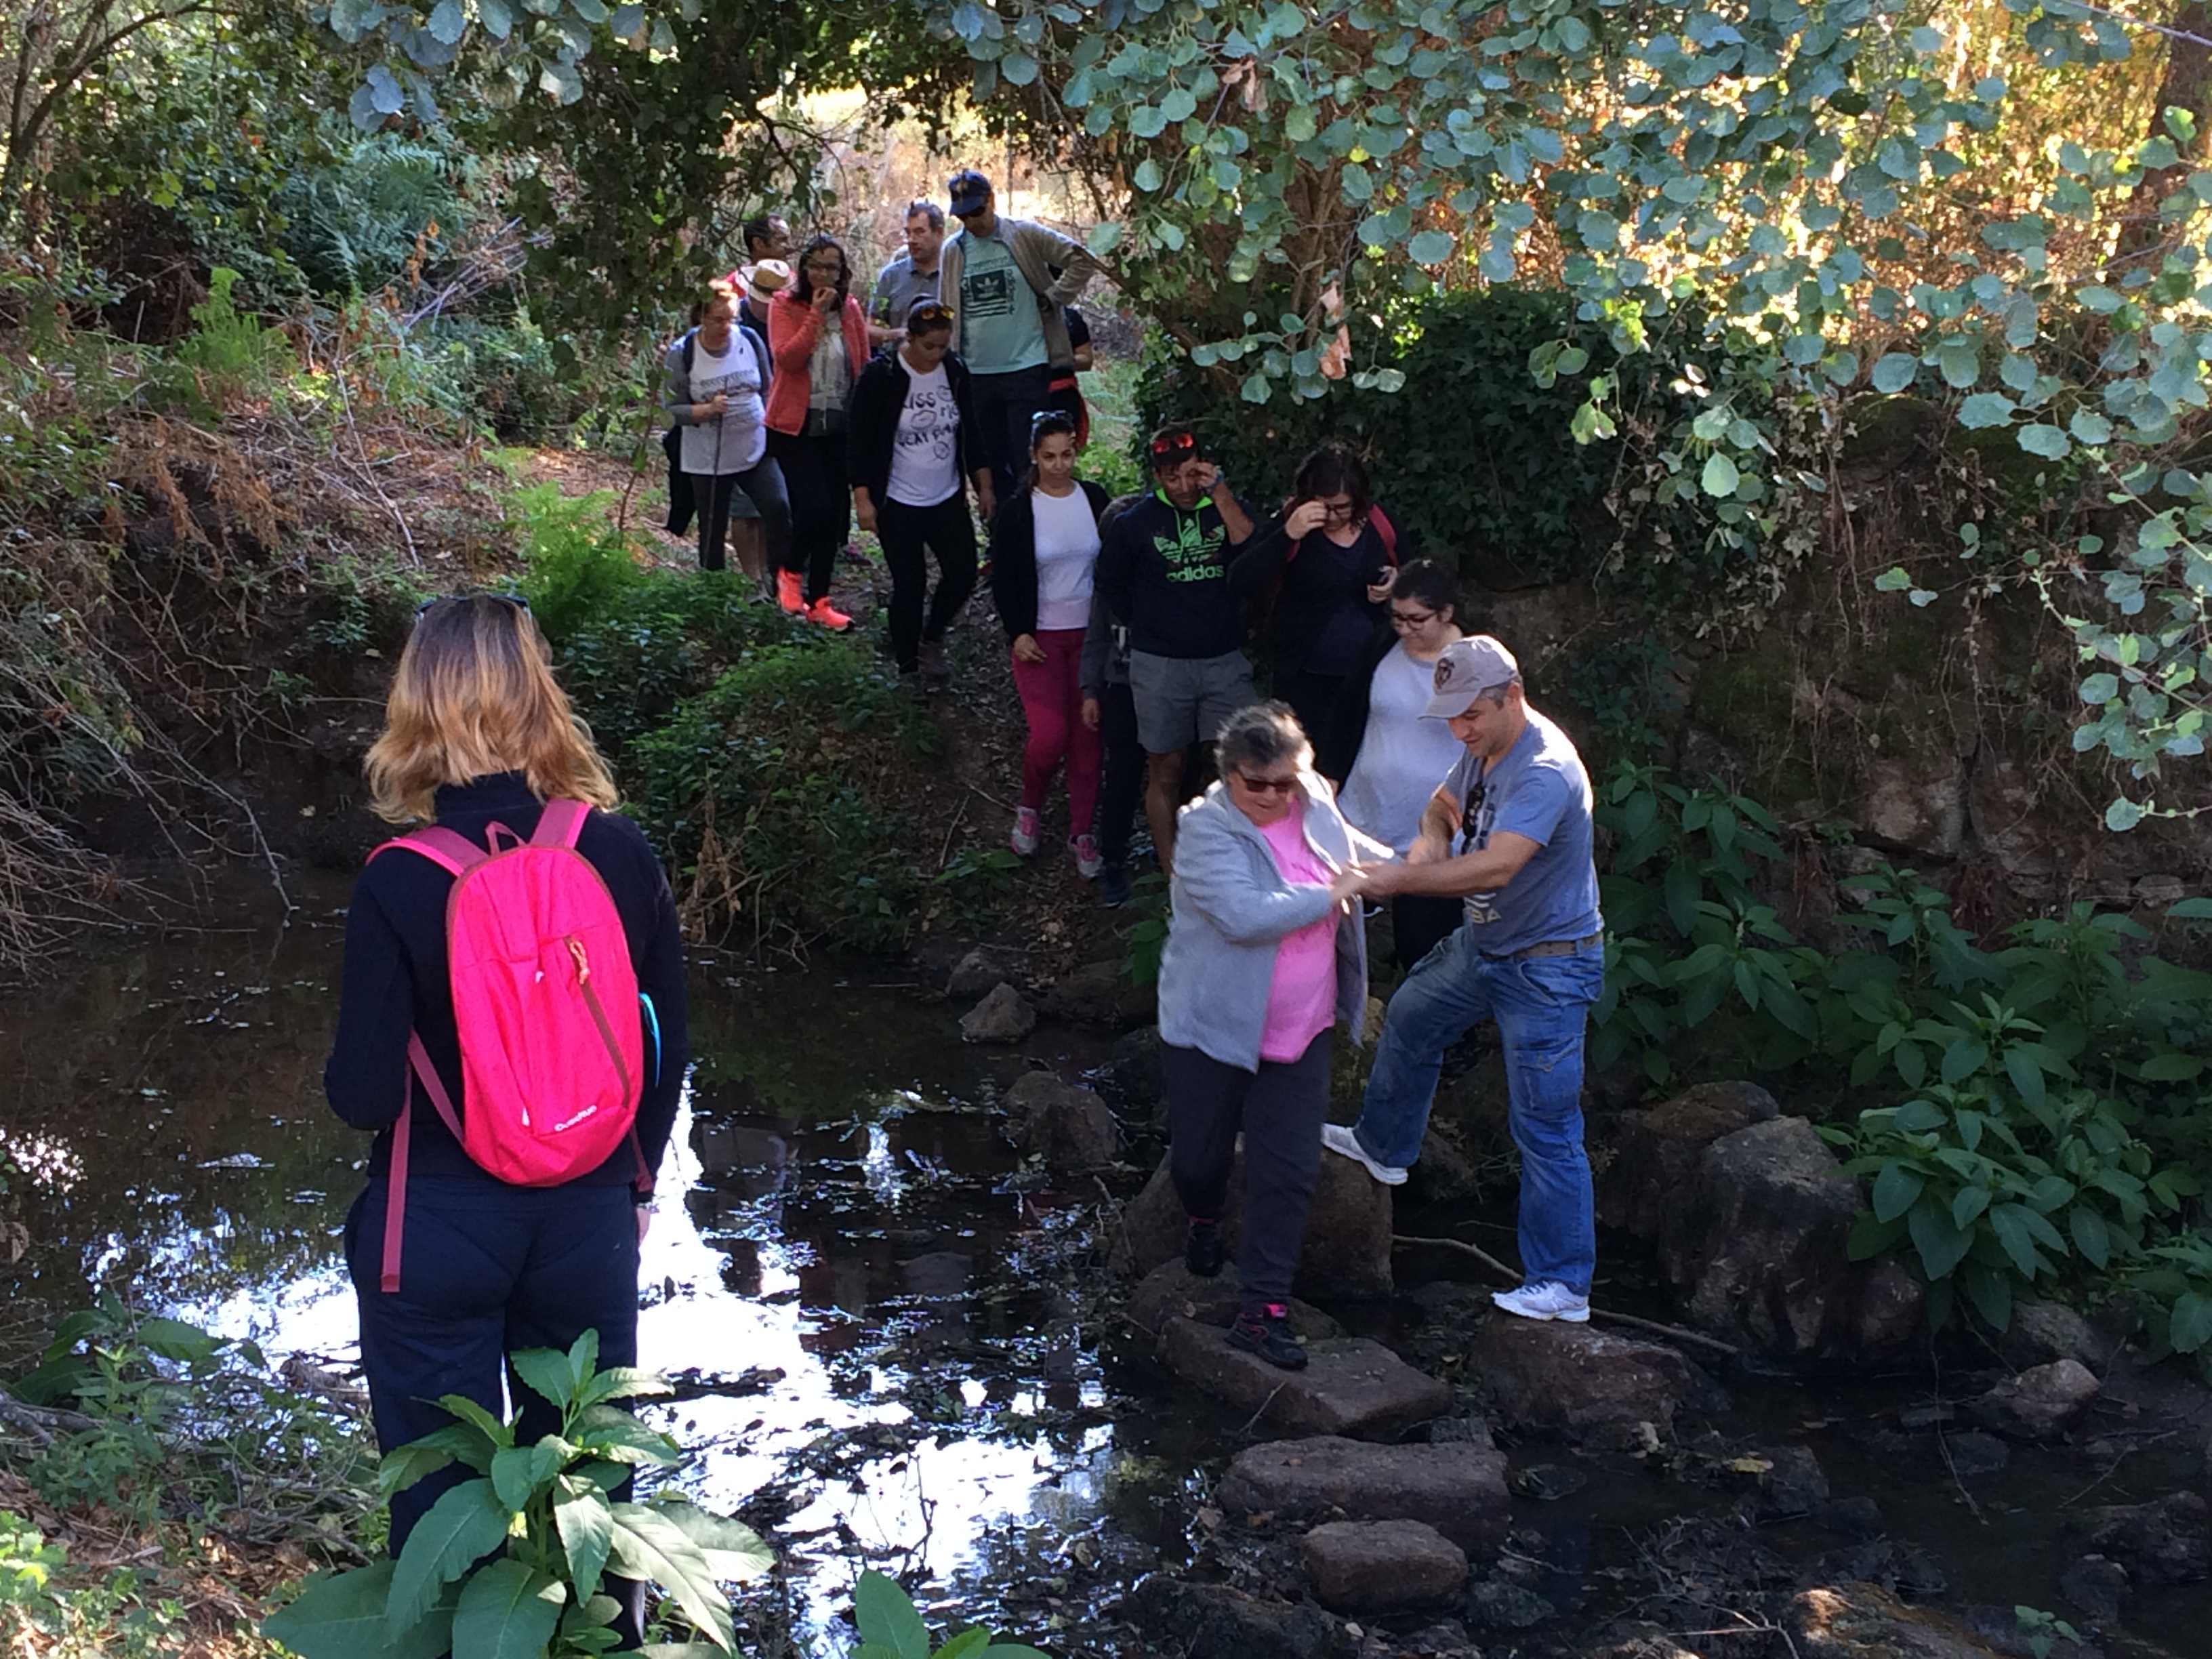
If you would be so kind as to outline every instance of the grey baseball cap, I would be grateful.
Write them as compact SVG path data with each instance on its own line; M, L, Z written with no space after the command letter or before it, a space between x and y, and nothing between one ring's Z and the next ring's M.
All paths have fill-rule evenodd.
M1435 665L1431 695L1423 712L1424 718L1446 719L1464 713L1482 693L1494 691L1520 679L1520 669L1511 653L1496 637L1476 634L1447 646Z

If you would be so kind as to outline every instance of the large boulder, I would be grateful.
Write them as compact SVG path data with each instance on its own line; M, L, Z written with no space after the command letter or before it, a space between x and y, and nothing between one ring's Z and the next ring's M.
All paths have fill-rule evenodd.
M1921 1286L1893 1257L1854 1263L1846 1251L1849 1235L1863 1205L1860 1188L1808 1121L1781 1116L1724 1134L1705 1146L1657 1236L1662 1270L1683 1299L1690 1322L1770 1356L1868 1364L1908 1348L1924 1328Z
M1781 1621L1796 1659L2000 1659L1994 1650L1976 1638L1966 1627L1938 1613L1909 1607L1880 1587L1863 1583L1808 1589L1792 1599Z
M1028 955L1018 948L980 944L968 951L948 971L945 988L948 1000L964 1003L983 996L1002 982L1021 983L1028 977Z
M1163 1045L1157 1026L1147 1026L1126 1033L1114 1042L1096 1076L1101 1091L1130 1121L1164 1127Z
M2148 1585L2180 1585L2200 1582L2212 1575L2212 1526L2208 1526L2208 1504L2197 1492L2176 1492L2157 1501L2131 1505L2110 1506L2093 1511L2087 1521L2087 1549L2122 1564L2135 1583Z
M1000 981L959 1021L963 1041L975 1043L1009 1043L1020 1042L1034 1030L1037 1020L1036 1012L1011 983Z
M1504 1422L1516 1428L1614 1443L1640 1438L1639 1425L1664 1436L1693 1383L1690 1367L1672 1348L1612 1334L1584 1324L1532 1321L1499 1314L1486 1321L1468 1353L1468 1369Z
M1352 1644L1341 1623L1312 1603L1263 1601L1227 1585L1192 1583L1163 1574L1153 1574L1139 1583L1123 1605L1123 1614L1162 1650L1191 1659L1336 1659L1352 1651Z
M1237 1455L1216 1492L1216 1500L1227 1515L1243 1521L1261 1514L1291 1522L1330 1518L1422 1521L1466 1550L1495 1546L1509 1529L1510 1501L1505 1485L1506 1455L1488 1446L1465 1440L1440 1444L1376 1445L1340 1437L1318 1437L1250 1446Z
M1656 1108L1621 1115L1612 1135L1613 1157L1606 1160L1595 1180L1596 1213L1603 1223L1650 1243L1658 1241L1666 1221L1692 1183L1699 1154L1716 1139L1778 1116L1778 1104L1765 1089L1749 1082L1720 1082L1694 1086Z
M1322 1154L1294 1283L1300 1294L1320 1300L1385 1298L1392 1294L1391 1247L1393 1209L1390 1194L1352 1160ZM1110 1246L1116 1267L1142 1274L1184 1252L1188 1214L1176 1194L1165 1158L1150 1182L1127 1209ZM1243 1206L1243 1158L1241 1142L1231 1173L1228 1199L1218 1225L1234 1260Z
M1997 1384L1971 1404L1974 1415L1994 1431L2024 1440L2057 1439L2101 1391L2097 1376L2078 1360L2069 1358L2030 1368Z
M1225 1328L1233 1321L1239 1309L1239 1291L1233 1267L1210 1279L1192 1274L1180 1256L1153 1270L1131 1291L1123 1308L1123 1318L1133 1328L1158 1341L1170 1319L1183 1318L1202 1325ZM1289 1328L1295 1338L1307 1343L1344 1336L1343 1328L1326 1313L1295 1298L1289 1305Z
M1112 1115L1104 1101L1091 1090L1066 1084L1049 1072L1031 1071L1019 1079L1004 1097L1006 1133L1023 1152L1042 1156L1048 1167L1056 1170L1086 1170L1114 1163L1118 1151L1118 1138Z
M1162 1352L1170 1369L1185 1380L1287 1432L1376 1437L1390 1436L1446 1413L1454 1403L1449 1386L1407 1364L1382 1344L1361 1338L1339 1338L1306 1343L1307 1366L1291 1372L1228 1343L1224 1329L1183 1318L1169 1318L1163 1330Z
M1456 1600L1466 1584L1468 1564L1464 1551L1431 1526L1415 1520L1332 1522L1316 1528L1303 1540L1302 1551L1316 1599L1335 1612L1399 1613Z
M1048 1018L1119 1030L1128 1022L1125 1008L1128 987L1118 961L1086 963L1060 976L1040 996L1041 1011Z

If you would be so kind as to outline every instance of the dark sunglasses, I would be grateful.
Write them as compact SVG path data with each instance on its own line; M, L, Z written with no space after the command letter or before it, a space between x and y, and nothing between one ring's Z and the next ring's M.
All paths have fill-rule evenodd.
M434 597L424 599L416 607L413 616L416 623L434 607L448 601L461 602L477 598L491 599L507 604L526 614L530 611L529 600L520 593L494 592L477 594L461 594Z
M1287 794L1297 787L1298 781L1295 776L1285 779L1273 779L1256 778L1240 770L1235 772L1236 776L1248 790L1259 794Z
M1153 439L1149 445L1149 452L1155 462L1194 456L1199 449L1198 441L1194 434L1186 433Z

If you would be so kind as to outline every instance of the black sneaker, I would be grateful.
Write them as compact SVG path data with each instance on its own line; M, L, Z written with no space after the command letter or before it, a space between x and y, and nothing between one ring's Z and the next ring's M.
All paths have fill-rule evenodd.
M1304 1348L1290 1335L1285 1314L1275 1310L1280 1304L1271 1304L1269 1311L1262 1315L1241 1313L1228 1331L1226 1340L1231 1346L1256 1354L1272 1364L1288 1370L1305 1370L1309 1358Z
M1226 1259L1225 1247L1215 1221L1193 1218L1188 1224L1185 1260L1188 1269L1195 1276L1210 1279L1218 1275Z
M1103 867L1099 878L1100 902L1104 908L1119 908L1127 902L1131 896L1131 878L1126 863L1108 863Z

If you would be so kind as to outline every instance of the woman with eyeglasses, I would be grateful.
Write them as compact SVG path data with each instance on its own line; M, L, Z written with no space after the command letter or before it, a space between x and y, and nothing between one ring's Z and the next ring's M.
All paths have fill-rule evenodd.
M1257 532L1231 568L1231 583L1240 597L1268 604L1265 651L1273 696L1289 703L1310 732L1324 731L1334 700L1377 622L1400 558L1399 530L1375 501L1364 466L1347 452L1325 446L1305 455L1294 474L1291 500L1283 513Z
M952 312L940 302L926 299L910 307L902 343L870 363L854 386L847 459L852 502L861 529L878 534L893 582L889 630L899 672L923 688L950 684L944 636L974 588L977 568L976 538L965 492L972 483L980 510L988 520L994 508L989 465L981 448L969 372L951 350ZM926 553L934 553L939 572L935 592L928 595Z
M1027 724L1021 795L1009 844L1022 857L1036 851L1044 797L1054 774L1065 763L1069 805L1069 848L1083 879L1096 879L1104 864L1093 828L1103 763L1099 730L1084 719L1080 667L1101 543L1099 520L1109 501L1103 487L1074 476L1079 444L1076 420L1058 408L1034 414L1030 434L1030 465L1022 488L1005 504L990 527L994 599L1010 642L1012 672Z
M852 389L870 353L865 311L850 292L850 266L841 244L820 234L809 242L800 256L797 281L777 291L769 307L769 344L775 374L766 405L769 449L781 464L790 497L793 523L790 550L778 577L778 600L785 611L842 632L852 621L829 599L836 558L851 531L846 447Z
M362 871L347 913L341 1000L324 1087L334 1112L349 1125L374 1133L364 1188L349 1209L343 1243L358 1304L362 1353L378 1442L386 1452L452 1423L439 1397L458 1394L503 1417L507 1358L520 1349L569 1347L586 1329L597 1330L601 1365L635 1364L639 1251L649 1222L649 1179L669 1141L688 1060L684 967L677 913L661 862L632 820L611 812L618 791L550 671L548 646L522 602L504 595L440 599L420 611L395 672L383 730L365 760L372 809L389 822L434 825L444 860L387 847ZM453 864L527 840L557 802L574 850L589 865L613 903L641 998L637 1008L607 1007L600 1024L628 1022L644 1066L634 1127L599 1167L556 1186L509 1185L477 1164L451 1129L435 1094L466 1124L470 1109L447 925ZM388 1545L395 1557L434 1503L470 1472L455 1463L392 1495ZM643 1586L611 1579L625 1645L635 1646ZM550 1406L524 1392L521 1444L559 1427ZM395 1139L404 1177L392 1205ZM582 984L584 948L571 936Z
M692 330L672 344L665 358L665 392L678 470L690 486L690 509L697 512L701 568L722 571L732 514L741 493L762 518L771 562L781 564L788 554L792 514L779 463L768 453L763 395L771 383L769 355L757 333L738 323L738 288L726 278L709 284Z
M1313 770L1307 737L1286 706L1275 701L1241 708L1218 730L1218 781L1180 814L1170 890L1171 919L1158 981L1172 1180L1189 1218L1185 1262L1194 1274L1218 1273L1226 1254L1218 1227L1239 1133L1243 1136L1245 1184L1239 1245L1239 1311L1227 1341L1287 1370L1304 1368L1306 1355L1287 1332L1288 1307L1327 1117L1333 1024L1340 1017L1358 1042L1366 1011L1366 950L1354 899L1364 880L1356 866L1387 854L1344 820L1326 781Z
M1320 770L1339 785L1339 808L1357 828L1404 856L1419 834L1420 818L1436 789L1465 751L1445 721L1421 718L1431 694L1434 665L1447 647L1462 638L1458 586L1451 574L1432 561L1416 558L1398 569L1389 592L1389 628L1376 629L1348 674L1320 747ZM1402 894L1391 896L1394 957L1407 971L1460 924L1462 902L1456 898Z

